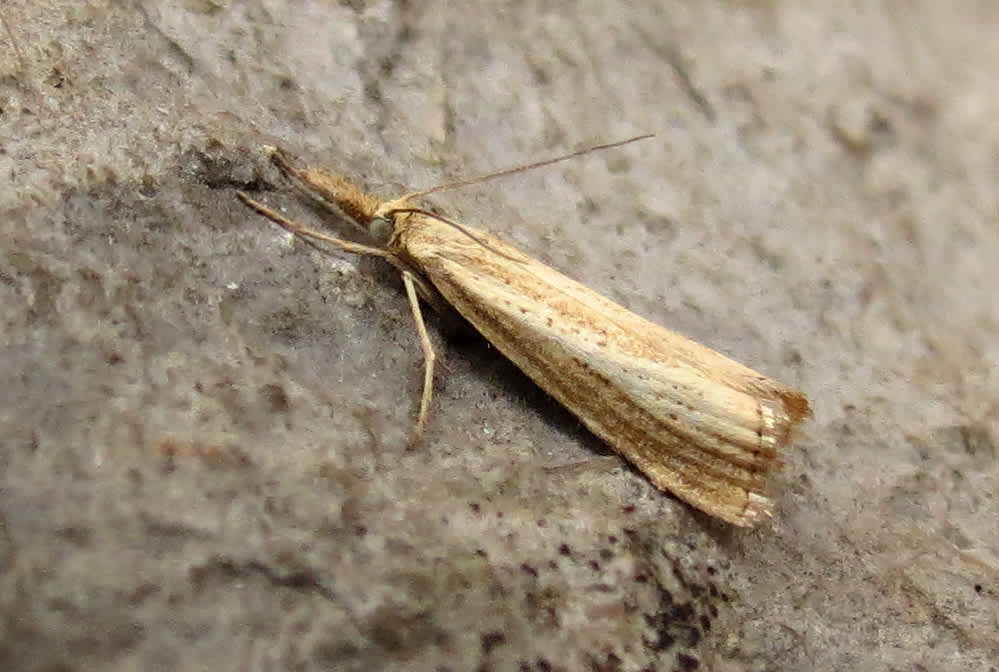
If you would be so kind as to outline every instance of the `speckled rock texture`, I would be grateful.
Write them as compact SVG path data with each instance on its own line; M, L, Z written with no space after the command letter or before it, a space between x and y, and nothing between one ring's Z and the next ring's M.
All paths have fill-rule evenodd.
M487 671L999 670L999 85L999 6L989 2L382 2L315 0L4 0L0 51L0 669L33 672L100 670L480 670ZM304 222L355 235L294 192L267 162L262 146L277 143L302 160L343 172L383 198L647 131L654 140L436 197L433 204L455 218L490 230L630 308L807 392L815 408L773 484L778 515L757 530L733 529L657 491L477 336L431 316L429 331L444 361L426 441L407 448L422 381L422 355L400 282L378 259L320 254L245 209L233 194L242 188Z

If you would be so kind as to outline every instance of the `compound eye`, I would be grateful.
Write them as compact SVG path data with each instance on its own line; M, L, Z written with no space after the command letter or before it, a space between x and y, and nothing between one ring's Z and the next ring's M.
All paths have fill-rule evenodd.
M369 233L374 241L382 245L386 245L395 229L393 220L385 216L376 216L371 219L368 228Z

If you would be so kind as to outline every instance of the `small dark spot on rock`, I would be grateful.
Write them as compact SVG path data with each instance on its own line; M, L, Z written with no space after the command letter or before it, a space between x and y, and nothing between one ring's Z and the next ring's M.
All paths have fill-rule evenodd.
M664 631L661 630L657 633L658 637L656 641L652 641L643 636L642 640L644 645L648 648L654 651L663 651L672 647L676 643L676 638ZM655 621L652 617L646 616L646 619L651 621L648 625L655 626Z
M149 173L145 173L141 179L141 182L139 188L139 193L146 198L151 198L155 196L157 192L157 183L155 177Z
M505 643L506 639L505 635L501 632L493 631L491 632L483 633L481 636L481 646L484 653L488 654L495 648Z
M562 543L559 547L559 553L564 556L570 556L572 553L571 548L566 543Z
M146 582L139 585L131 594L128 599L129 605L133 607L140 605L142 603L148 598L160 592L161 590L160 586L154 583Z
M675 620L680 620L686 622L691 621L694 615L694 610L690 603L682 603L673 605L668 612L670 617Z
M59 529L56 534L63 539L77 546L84 547L89 546L93 536L93 529L77 525L69 525Z
M260 397L271 413L286 413L290 407L290 401L282 386L278 384L268 384L261 386L259 391Z
M57 89L61 89L66 81L66 77L60 68L54 66L45 80L47 84Z
M538 577L538 572L536 568L526 563L522 563L520 567L522 571L534 577Z
M677 668L678 672L692 672L699 669L700 663L697 658L681 652L677 656Z

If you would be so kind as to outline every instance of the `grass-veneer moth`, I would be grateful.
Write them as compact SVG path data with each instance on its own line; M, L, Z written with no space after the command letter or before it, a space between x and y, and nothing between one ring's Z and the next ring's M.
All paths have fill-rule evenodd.
M354 253L381 257L400 271L425 355L424 388L413 438L418 441L425 427L432 396L435 356L421 313L420 298L437 309L453 308L530 378L577 416L588 428L639 468L653 484L710 514L737 525L750 527L772 513L773 502L766 494L767 476L781 465L780 451L788 444L796 426L811 413L805 395L681 335L638 316L486 232L453 221L413 204L419 196L557 162L594 150L614 147L642 138L633 138L470 180L453 183L383 202L363 192L344 177L323 170L295 167L280 150L270 148L272 161L282 173L339 215L345 216L379 242L380 247L352 243L300 225L240 191L239 196L248 206L303 239Z

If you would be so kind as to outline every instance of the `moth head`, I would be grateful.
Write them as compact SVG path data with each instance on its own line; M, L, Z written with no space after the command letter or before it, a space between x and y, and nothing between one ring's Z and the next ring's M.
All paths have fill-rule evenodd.
M375 242L382 245L386 245L396 230L398 224L397 217L412 210L410 202L412 195L408 194L399 198L381 203L372 213L368 219L366 225L368 233Z
M374 242L379 245L385 246L391 237L395 229L394 215L387 213L380 213L373 216L368 223L368 232Z

